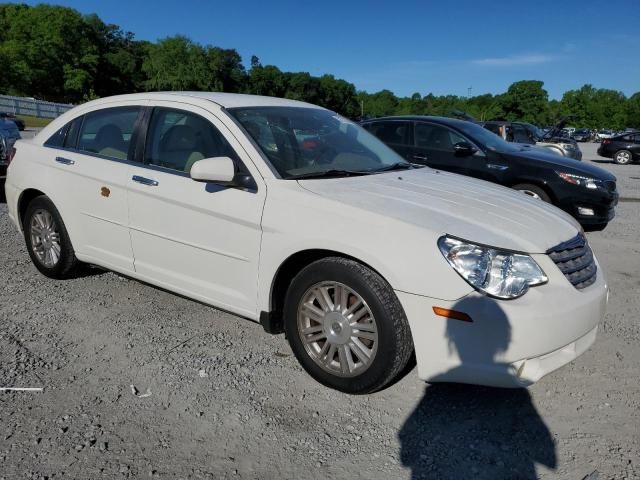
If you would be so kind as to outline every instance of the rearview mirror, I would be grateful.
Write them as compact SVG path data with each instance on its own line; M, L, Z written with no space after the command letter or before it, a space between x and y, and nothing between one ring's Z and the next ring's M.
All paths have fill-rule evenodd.
M191 178L196 181L223 184L229 184L234 180L235 172L235 164L231 158L225 156L223 157L216 157L208 158L196 161L192 166L190 172Z
M456 156L469 156L474 154L478 150L474 146L467 142L460 142L453 145Z

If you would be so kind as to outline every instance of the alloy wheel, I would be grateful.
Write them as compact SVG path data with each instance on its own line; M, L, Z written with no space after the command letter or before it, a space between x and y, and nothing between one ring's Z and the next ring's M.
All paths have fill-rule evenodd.
M339 282L320 282L310 287L302 297L297 310L297 325L300 338L309 357L324 370L334 375L345 377L353 377L361 374L369 368L375 357L378 346L378 329L373 313L363 298L351 288Z
M47 211L43 209L36 210L31 218L30 229L30 239L32 249L36 257L41 264L48 268L53 268L58 262L61 255L60 234L53 216Z

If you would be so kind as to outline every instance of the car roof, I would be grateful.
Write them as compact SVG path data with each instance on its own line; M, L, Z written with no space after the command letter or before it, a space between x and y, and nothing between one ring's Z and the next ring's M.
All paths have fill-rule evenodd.
M360 123L368 123L376 121L396 121L400 120L409 121L432 121L432 122L445 124L454 127L461 127L470 123L475 124L474 122L452 118L439 116L426 116L414 115L412 116L392 116L372 118L363 121Z
M121 95L102 98L89 103L93 106L97 106L103 103L111 103L117 101L170 100L181 101L179 100L197 99L209 101L214 103L224 108L251 107L271 106L292 107L323 108L315 105L300 101L267 96L214 92L184 91L170 91L166 92L151 92Z

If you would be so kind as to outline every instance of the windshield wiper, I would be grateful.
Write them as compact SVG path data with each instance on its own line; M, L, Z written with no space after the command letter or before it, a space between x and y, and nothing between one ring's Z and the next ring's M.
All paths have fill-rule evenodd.
M390 165L373 170L370 171L375 172L381 172L397 170L401 170L418 168L422 168L425 166L421 165L417 166L412 164L408 162L397 162Z
M330 178L334 178L356 176L368 175L371 173L368 171L358 171L335 169L328 170L303 173L286 177L286 179L309 179Z

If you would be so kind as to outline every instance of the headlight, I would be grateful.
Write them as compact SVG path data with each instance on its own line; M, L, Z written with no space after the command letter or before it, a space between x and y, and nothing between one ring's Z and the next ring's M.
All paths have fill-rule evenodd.
M566 182L576 185L583 186L589 189L597 189L600 181L589 177L586 177L568 173L560 172L556 171L559 177Z
M573 144L573 143L570 143L566 144L561 144L562 148L563 148L567 150L573 150L577 149L576 145Z
M530 256L478 245L446 236L442 236L438 241L439 249L450 265L473 287L491 296L503 299L511 299L519 297L525 294L530 286L534 286L546 283L548 279L543 271Z

